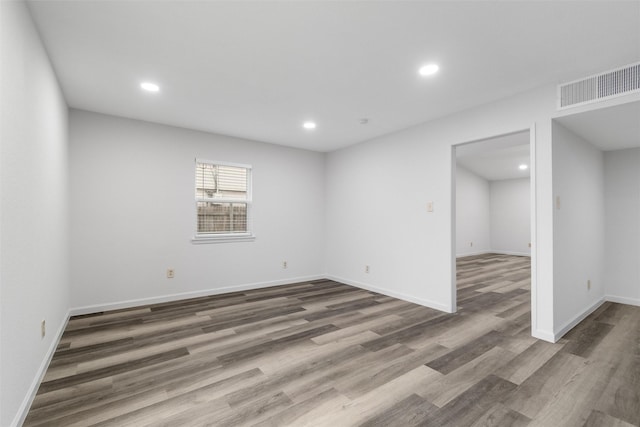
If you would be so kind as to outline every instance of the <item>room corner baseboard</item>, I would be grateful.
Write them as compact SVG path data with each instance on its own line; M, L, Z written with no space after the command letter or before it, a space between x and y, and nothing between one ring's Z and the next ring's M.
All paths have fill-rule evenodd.
M334 276L328 275L325 278L349 285L378 293L413 303L448 313L452 313L454 311L450 307L440 303L415 297L401 293L379 288L368 284Z
M602 297L602 298L595 302L595 303L573 319L567 323L554 334L554 342L556 342L569 331L582 321L602 305L606 301L606 297Z
M196 291L173 294L129 300L84 306L72 308L70 311L71 316L90 314L94 313L135 307L139 306L169 302L233 292L243 291L263 288L321 279L326 277L323 275L314 275L312 276L295 277L284 279L264 282L260 282Z
M465 257L482 255L489 254L509 255L520 256L525 256L529 257L532 255L529 253L512 251L492 250L481 250L483 251L472 252L461 254L456 254L456 258L461 258Z
M531 253L512 251L493 250L488 253L491 253L503 255L507 255L522 256L531 257Z
M57 348L68 323L70 316L70 311L67 312L63 320L59 326L54 337L53 338L45 356L24 398L14 419L11 424L12 427L18 427L23 425L41 383L46 373L50 363Z
M487 250L480 250L482 251L477 251L466 253L456 254L456 258L461 258L465 257L482 255L492 253L491 251Z
M610 295L606 295L605 297L606 301L623 304L631 305L636 306L640 306L640 298L632 298Z

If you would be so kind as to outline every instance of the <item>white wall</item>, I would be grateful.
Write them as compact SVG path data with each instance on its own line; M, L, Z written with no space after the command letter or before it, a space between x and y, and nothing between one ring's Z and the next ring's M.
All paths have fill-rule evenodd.
M587 142L554 121L553 126L553 181L554 197L560 197L560 207L556 206L554 210L554 289L555 309L554 318L556 334L560 334L572 326L605 297L604 276L604 174L603 153ZM587 280L591 280L591 290L587 289Z
M1 107L0 156L0 282L1 286L0 377L0 426L18 425L35 392L49 356L57 343L57 333L66 323L69 297L68 277L68 219L67 108L51 66L24 3L2 1L0 5L0 103ZM41 339L40 320L46 320L48 334Z
M562 111L556 109L556 86L548 86L420 125L331 153L327 157L326 195L327 274L335 279L444 310L456 308L452 274L455 255L452 240L452 165L452 146L524 130L535 126L531 173L536 201L533 244L532 333L539 338L554 341L566 331L567 325L603 298L603 232L602 153L583 144L572 144L573 139L557 130L559 140L570 140L552 145L552 118L634 101L639 97L630 96ZM566 194L570 207L559 214L553 209L555 192ZM580 224L595 226L585 245L575 238L585 235ZM426 207L428 201L434 202L434 212L428 213ZM592 279L592 291L586 292L586 278ZM589 266L572 271L575 263ZM587 170L584 183L573 175L581 176ZM591 210L580 218L587 204ZM370 273L365 273L364 265L370 265ZM561 253L554 257L555 248Z
M456 257L485 253L499 253L528 256L532 253L529 244L531 240L530 195L530 179L516 179L489 181L475 174L462 166L457 165L456 172Z
M517 255L531 255L529 244L531 240L530 213L530 182L529 178L519 179L499 180L490 182L490 228L491 248L493 252Z
M535 123L536 131L536 175L538 236L537 277L539 281L534 302L539 309L534 315L533 329L536 336L553 339L553 279L551 151L551 117L555 112L555 87L547 87L437 120L328 154L327 163L327 272L331 277L445 310L451 310L455 307L452 283L452 260L455 256L452 245L452 164L452 145L459 144L528 129ZM426 207L428 201L434 201L434 212L428 213ZM370 274L365 273L364 265L371 265Z
M70 114L72 307L85 311L166 299L173 295L200 295L250 287L292 282L323 275L324 205L324 154L81 111L72 110ZM255 241L195 245L190 241L194 234L194 158L249 164L253 166L253 209ZM166 279L166 268L175 268L175 279ZM281 268L284 260L288 261L288 269Z
M607 298L613 300L624 303L640 305L640 148L604 152L605 218L605 266L606 290Z
M485 253L491 251L490 186L489 181L477 175L458 164L456 168L456 256L466 256L474 254Z

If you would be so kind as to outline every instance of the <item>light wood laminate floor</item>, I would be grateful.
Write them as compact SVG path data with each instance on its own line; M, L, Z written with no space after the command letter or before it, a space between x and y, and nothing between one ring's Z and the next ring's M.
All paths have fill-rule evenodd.
M448 314L328 280L324 280L75 317L70 320L25 422L25 426L250 426L314 425L335 427L355 425L372 426L640 426L640 308L607 302L555 345L530 337L529 258L500 255L484 255L458 259L458 314Z

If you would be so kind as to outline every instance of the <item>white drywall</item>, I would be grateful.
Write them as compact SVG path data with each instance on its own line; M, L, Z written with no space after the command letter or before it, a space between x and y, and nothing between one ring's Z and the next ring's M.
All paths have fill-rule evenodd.
M286 283L323 275L324 202L324 154L81 111L72 110L70 114L72 307L84 311L169 299L188 294L192 296L258 286ZM253 220L255 241L207 244L193 244L195 218L194 197L194 158L253 165ZM175 269L175 278L167 279L167 268ZM289 268L281 268L286 259Z
M18 425L26 411L51 353L57 343L57 332L66 324L69 297L68 210L67 108L52 68L28 12L25 2L1 2L0 7L0 103L1 107L0 156L0 282L1 286L0 377L0 426ZM47 335L41 339L40 326L42 320L46 320Z
M491 223L490 214L490 185L488 181L458 164L456 168L456 256L466 256L474 254L485 253L491 251L491 244L490 227Z
M452 239L452 185L453 145L529 129L535 123L535 178L537 191L537 287L534 302L533 332L537 336L553 340L553 234L551 166L551 117L555 112L555 87L547 87L440 119L329 154L327 160L326 199L327 213L327 272L331 277L445 310L453 310L455 294L452 284L452 263L455 256ZM427 212L428 201L434 202L434 212ZM364 265L370 265L370 273L365 273Z
M488 181L458 164L456 170L456 257L490 252L529 256L531 252L529 245L531 240L530 213L530 179L515 179L492 181Z
M604 276L604 172L603 153L586 141L554 121L553 126L553 186L556 203L554 210L554 296L555 303L554 318L556 336L560 335L603 300L605 293ZM587 280L591 280L591 290L587 288Z
M640 305L640 148L604 152L605 218L605 289L608 299L625 303Z
M490 224L491 252L530 256L531 251L529 244L531 240L530 213L530 179L520 179L490 181Z

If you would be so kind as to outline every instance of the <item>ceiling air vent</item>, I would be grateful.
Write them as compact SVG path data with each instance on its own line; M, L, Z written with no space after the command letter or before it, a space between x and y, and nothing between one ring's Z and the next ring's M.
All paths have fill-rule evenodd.
M560 85L558 87L558 108L563 109L575 106L594 102L635 92L640 92L640 63L637 63L603 73Z

